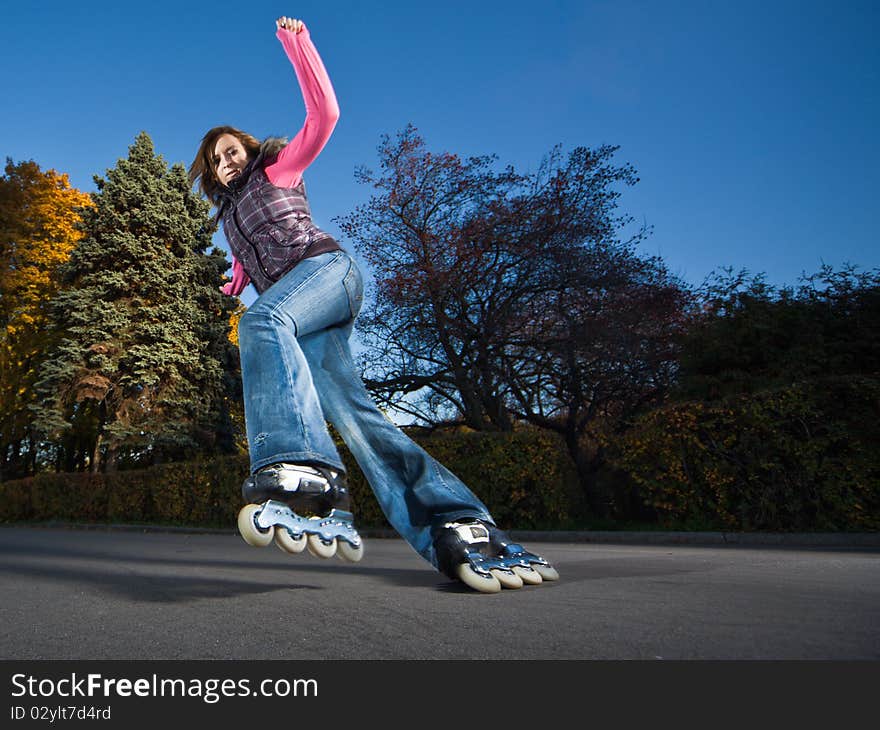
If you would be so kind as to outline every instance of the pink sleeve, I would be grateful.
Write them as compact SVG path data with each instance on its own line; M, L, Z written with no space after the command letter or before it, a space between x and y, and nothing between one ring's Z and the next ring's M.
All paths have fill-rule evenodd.
M231 281L221 288L221 292L227 295L234 296L239 296L250 282L250 279L240 262L232 255L232 262L233 276Z
M294 187L301 181L303 172L319 154L328 140L339 117L339 109L333 88L320 56L311 41L308 29L304 28L299 34L281 28L276 33L294 67L303 96L306 110L306 117L303 127L293 139L283 148L275 162L264 169L269 179L277 187Z

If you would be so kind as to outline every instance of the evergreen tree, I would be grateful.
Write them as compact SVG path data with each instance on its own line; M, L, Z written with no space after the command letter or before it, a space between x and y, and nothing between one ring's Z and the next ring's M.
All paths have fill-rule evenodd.
M104 178L95 177L98 192L93 195L94 207L84 213L84 236L62 272L65 286L51 304L51 326L60 333L53 357L41 369L34 423L47 438L56 439L66 433L88 434L90 469L115 469L119 462L144 463L189 457L195 448L228 450L232 446L227 403L237 384L225 374L234 369L235 348L228 340L229 318L235 302L218 292L227 263L218 249L206 254L215 225L208 215L208 204L192 193L183 165L167 166L146 133L139 134L128 153ZM56 468L74 468L70 448L59 451Z

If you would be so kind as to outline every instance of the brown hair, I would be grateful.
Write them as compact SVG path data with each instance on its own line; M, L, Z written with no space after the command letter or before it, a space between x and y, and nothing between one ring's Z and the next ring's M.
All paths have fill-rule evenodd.
M254 157L259 153L261 145L260 141L254 137L234 127L228 126L218 126L208 131L203 138L196 155L189 169L189 179L191 184L198 182L199 192L207 197L215 205L218 201L222 186L216 176L216 166L213 159L217 139L225 134L234 135L242 144L249 157Z

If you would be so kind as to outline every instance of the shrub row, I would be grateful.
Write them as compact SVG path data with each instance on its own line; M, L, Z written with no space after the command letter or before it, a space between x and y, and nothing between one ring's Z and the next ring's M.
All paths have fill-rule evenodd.
M241 504L240 485L249 468L246 456L232 456L209 460L161 465L146 469L102 474L41 474L30 478L0 483L0 521L59 521L104 523L111 522L232 527ZM427 450L460 477L486 503L496 520L505 527L527 528L561 526L570 522L569 506L577 489L574 472L557 439L547 434L525 431L512 434L450 433L418 439ZM387 523L365 479L346 448L339 448L348 469L353 508L358 526L387 527Z
M880 378L840 376L716 402L673 403L643 416L628 432L604 444L607 462L597 473L595 487L612 495L614 520L654 521L664 528L752 531L880 530ZM241 504L240 484L249 467L246 456L236 456L107 474L43 474L27 479L0 483L0 521L30 521L121 522L232 527ZM425 449L459 476L484 502L502 527L521 529L564 529L581 523L583 499L572 464L560 440L549 432L526 429L509 434L462 432L415 436ZM347 467L357 525L365 527L388 527L368 485L345 447L339 448Z
M645 415L622 439L609 445L610 460L634 481L643 499L654 509L662 521L682 526L735 530L799 531L880 530L880 379L867 377L839 377L807 382L765 392L732 398L714 404L691 402L670 405Z

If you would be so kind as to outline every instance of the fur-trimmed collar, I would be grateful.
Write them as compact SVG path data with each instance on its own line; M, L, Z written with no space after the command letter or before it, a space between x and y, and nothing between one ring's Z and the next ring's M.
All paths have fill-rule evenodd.
M267 137L261 144L258 159L262 158L262 159L267 161L277 156L280 151L288 144L288 139L280 137Z

